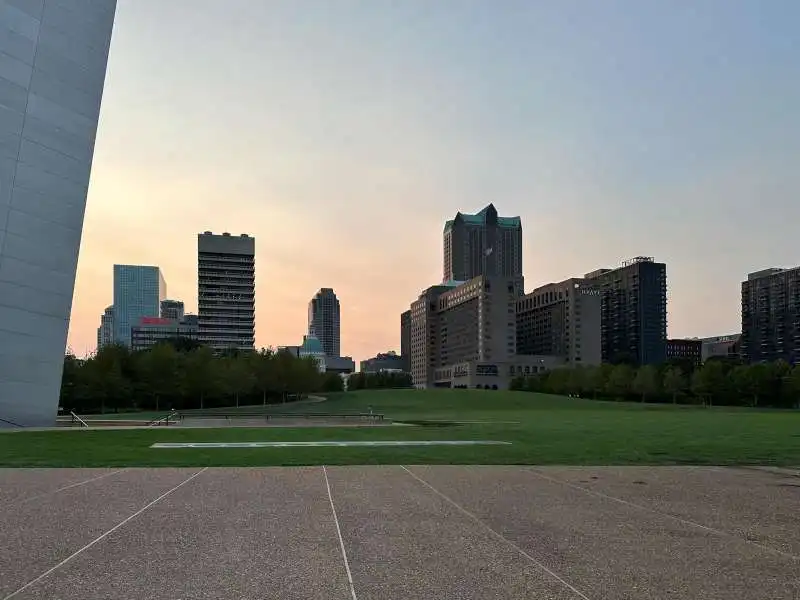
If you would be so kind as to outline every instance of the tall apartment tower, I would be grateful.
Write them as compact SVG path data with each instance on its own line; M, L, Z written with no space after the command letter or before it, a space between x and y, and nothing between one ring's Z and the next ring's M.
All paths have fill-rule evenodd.
M400 346L401 350L402 368L407 373L411 372L411 317L411 311L407 310L402 313L400 318L401 334L401 341Z
M517 302L516 312L517 334L517 353L521 355L546 355L562 357L566 363L572 366L589 366L601 364L602 358L601 329L601 299L600 290L593 286L591 280L573 278L559 283L553 283L542 286L523 296Z
M207 231L198 235L198 320L200 341L217 352L232 349L246 351L255 349L255 239L245 233L235 237L229 233L217 235Z
M604 362L630 362L637 365L660 364L666 360L667 330L667 287L666 264L655 262L652 257L637 257L623 263L618 269L599 269L584 276L601 292L601 332L602 358Z
M106 345L108 345L114 342L114 309L113 305L107 307L101 317L100 325L97 330L97 350Z
M466 281L482 275L512 278L522 276L522 229L520 217L499 217L494 206L490 204L477 214L456 213L455 218L446 222L443 235L443 282L454 281Z
M21 0L0 2L0 114L0 267L0 426L53 426L56 419L83 221L116 4L116 0L77 3L58 0Z
M340 304L333 289L329 288L321 288L310 301L308 307L308 333L315 336L321 343L326 356L333 357L341 357L340 330Z
M772 268L748 274L748 279L741 284L742 327L741 344L741 356L747 363L753 363L783 359L790 364L800 364L800 266L788 269L780 268Z
M158 266L123 265L114 265L113 270L114 325L114 342L131 347L131 328L139 324L140 319L144 317L159 317L161 301L166 298L166 283Z

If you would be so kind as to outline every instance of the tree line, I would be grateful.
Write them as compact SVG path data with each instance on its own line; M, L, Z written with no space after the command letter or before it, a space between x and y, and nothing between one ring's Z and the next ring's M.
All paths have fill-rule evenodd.
M511 383L511 389L611 400L692 404L786 408L800 408L800 365L792 367L784 361L747 365L728 360L709 359L702 366L696 367L683 363L667 363L659 367L650 365L637 368L627 364L569 368L565 367L534 375L514 378Z
M63 410L84 414L145 410L156 411L174 409L178 410L287 402L317 392L336 392L345 389L341 375L333 373L320 373L313 357L299 358L286 351L231 352L217 357L210 348L175 340L143 351L133 352L124 345L105 345L89 358L79 359L69 352L65 357L60 404Z

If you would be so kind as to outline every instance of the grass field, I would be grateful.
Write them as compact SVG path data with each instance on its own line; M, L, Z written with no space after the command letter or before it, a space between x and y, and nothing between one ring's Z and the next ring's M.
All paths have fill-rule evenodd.
M124 430L68 429L61 431L3 432L0 436L0 466L219 466L385 464L560 464L564 465L701 464L723 465L738 464L800 465L800 412L609 403L517 392L456 390L404 391L365 391L337 395L323 403L270 407L274 412L329 413L374 411L396 421L414 422L411 426L344 428L160 428ZM489 440L512 442L505 446L417 447L334 447L215 449L154 449L149 446L156 442L349 441L354 440ZM477 423L455 423L459 421L481 421Z

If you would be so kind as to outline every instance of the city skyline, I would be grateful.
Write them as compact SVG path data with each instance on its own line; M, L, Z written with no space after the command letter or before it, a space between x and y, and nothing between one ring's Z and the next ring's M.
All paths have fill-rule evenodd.
M796 58L788 37L798 8L780 1L759 9L759 20L747 3L710 2L690 12L647 4L618 10L589 7L580 12L515 2L502 11L466 1L458 12L413 1L391 8L381 1L367 7L321 8L320 20L308 21L298 5L279 1L265 6L242 3L227 11L223 2L119 3L88 204L69 338L71 348L80 354L94 347L98 317L109 303L109 263L158 264L170 278L170 295L185 301L187 312L196 312L193 236L203 230L247 231L257 238L257 346L288 344L305 328L307 291L329 284L342 296L342 353L362 358L400 346L395 318L420 291L440 280L442 224L458 211L474 212L492 201L501 214L519 215L525 227L523 264L527 290L642 254L657 256L669 266L669 337L709 336L739 330L739 284L749 271L800 263L792 244L791 226L800 210L787 200L800 183L789 158L797 154L800 120L789 108L800 96L795 80L787 76ZM237 107L223 121L215 117L218 106ZM755 204L773 203L778 210L752 212ZM251 74L270 71L269 85Z

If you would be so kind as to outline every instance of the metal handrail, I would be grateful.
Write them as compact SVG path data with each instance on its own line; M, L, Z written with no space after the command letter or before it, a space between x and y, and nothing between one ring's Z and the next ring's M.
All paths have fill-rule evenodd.
M175 409L168 414L164 416L150 422L147 426L150 427L157 426L165 422L167 426L169 426L170 418L178 418L178 413Z
M73 422L78 421L82 426L87 428L89 427L87 423L72 411L70 411L70 413L73 419Z

